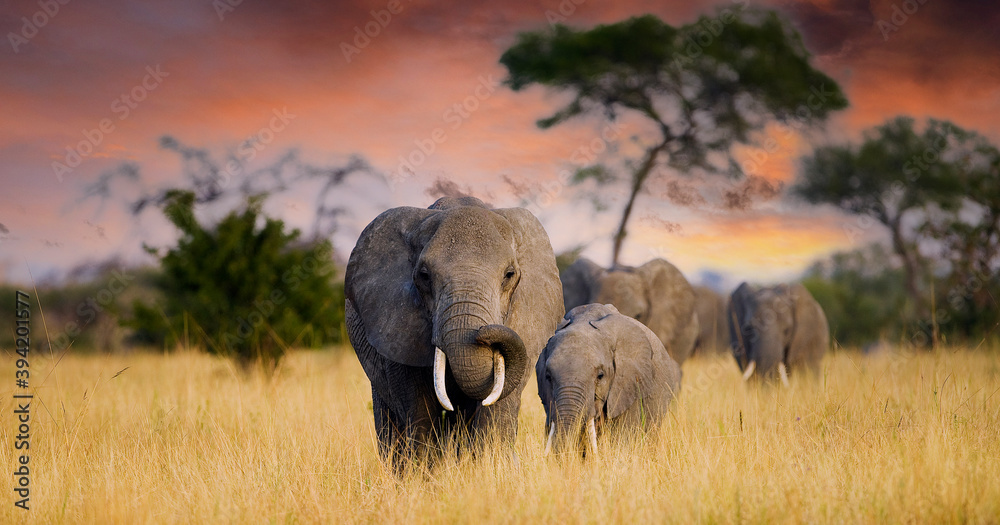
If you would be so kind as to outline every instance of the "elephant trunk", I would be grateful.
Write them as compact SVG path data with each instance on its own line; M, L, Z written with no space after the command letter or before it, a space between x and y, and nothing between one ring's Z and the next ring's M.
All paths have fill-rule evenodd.
M564 452L568 449L577 449L582 445L588 447L596 453L596 428L593 414L588 410L587 395L582 389L571 387L563 387L559 392L556 398L554 410L550 417L550 427L545 451L553 450L558 453Z
M435 329L440 346L435 359L435 390L442 405L449 409L450 402L444 389L445 361L450 367L456 382L463 393L472 399L483 400L483 405L489 405L507 396L520 386L527 364L527 353L523 342L516 332L500 323L493 323L499 316L493 315L476 301L464 299L447 301L447 305L440 310Z
M783 357L783 344L779 328L772 323L760 322L755 328L747 346L747 355L748 363L744 373L744 380L749 380L752 376L764 379L772 377Z

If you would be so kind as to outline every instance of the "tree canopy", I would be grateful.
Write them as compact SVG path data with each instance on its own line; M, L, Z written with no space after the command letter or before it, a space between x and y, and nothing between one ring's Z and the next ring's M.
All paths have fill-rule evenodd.
M693 23L674 28L651 14L582 30L558 24L549 29L521 34L499 60L510 71L505 83L516 92L536 84L573 94L570 102L536 123L544 129L582 115L596 113L614 121L622 111L635 112L656 128L656 137L645 143L643 157L635 160L628 182L629 196L614 242L613 262L617 262L635 200L656 168L663 167L685 174L694 170L738 176L743 172L733 156L732 147L735 143L753 144L754 134L771 121L810 124L825 119L830 112L847 107L847 101L836 82L812 66L799 34L774 12L746 9L741 4L719 10L714 17L703 16ZM580 171L606 178L605 169Z
M996 281L994 275L1000 259L1000 151L982 136L945 121L929 119L919 131L911 117L897 117L866 131L860 144L831 145L818 148L803 160L802 170L793 192L811 203L832 205L847 213L866 217L888 229L893 250L903 263L907 293L915 306L916 314L928 327L942 320L932 317L929 285L938 281L934 274L949 276L942 282L947 288L936 296L949 295L952 307L965 305L962 310L986 312L985 308L997 309L995 298L990 304L987 291ZM938 251L941 256L936 267L921 255L921 249ZM851 227L849 233L857 234L861 228Z
M794 193L815 204L830 204L848 213L868 216L889 229L894 252L902 259L906 273L908 292L918 309L918 314L927 316L927 300L920 290L919 275L923 264L916 242L916 232L906 227L907 217L914 214L914 221L926 221L935 215L952 216L967 200L966 191L975 180L978 185L989 184L981 173L989 164L989 146L982 137L960 128L949 122L930 119L922 131L917 131L911 117L898 117L864 132L861 144L834 145L819 147L803 161L800 179L793 189Z

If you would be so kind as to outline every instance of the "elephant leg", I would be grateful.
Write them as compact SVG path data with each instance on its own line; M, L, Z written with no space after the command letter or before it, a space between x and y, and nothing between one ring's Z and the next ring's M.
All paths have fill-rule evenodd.
M407 419L408 440L412 445L415 455L420 456L435 452L439 452L442 441L443 429L443 423L442 410L438 403L432 387L429 381L417 381L412 387L416 395L412 404L408 406Z
M415 457L423 455L435 447L440 429L436 424L440 419L439 409L433 389L431 368L427 367L413 367L386 360L383 373L379 379L383 387L387 392L387 403L391 408L390 413L395 416L396 448L407 457Z
M396 420L393 416L388 405L373 387L372 394L372 407L375 427L379 451L382 459L390 461L395 467L399 461L401 443L398 441L401 436L400 427Z
M472 417L471 430L476 442L484 444L494 440L510 445L515 443L518 426L518 417L521 399L520 392L516 391L506 397L489 406L479 406Z

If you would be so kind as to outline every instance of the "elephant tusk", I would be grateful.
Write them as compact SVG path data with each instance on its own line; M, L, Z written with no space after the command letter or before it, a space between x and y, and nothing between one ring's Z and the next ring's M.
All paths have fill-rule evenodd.
M447 411L455 411L446 391L445 380L446 356L442 350L436 347L434 361L434 386L436 395L439 402Z
M590 447L596 457L597 451L597 436L596 432L595 419L591 418L588 422L588 426L587 429Z
M756 363L755 361L750 361L743 375L743 380L746 381L751 377L755 369Z
M498 352L494 352L494 384L493 389L489 395L482 401L482 406L489 406L496 402L500 397L504 389L505 375L505 365L503 356Z
M544 451L544 455L548 455L551 451L554 439L555 429L555 425L554 423L550 425L550 429L546 443Z
M778 369L780 378L784 386L788 387L789 384L787 372L787 368L783 362L779 364Z

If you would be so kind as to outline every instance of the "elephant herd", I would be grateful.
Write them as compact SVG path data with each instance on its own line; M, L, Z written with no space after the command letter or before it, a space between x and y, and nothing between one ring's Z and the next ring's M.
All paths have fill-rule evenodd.
M364 229L348 261L345 279L347 335L371 384L373 417L381 455L399 466L399 460L441 445L443 437L458 434L479 442L514 443L522 394L533 369L546 415L546 452L571 450L597 453L597 435L619 428L655 428L681 387L681 366L692 354L731 351L745 379L780 377L786 384L789 371L817 369L829 343L828 326L821 308L801 284L756 288L741 283L728 302L709 288L691 286L675 266L659 258L640 266L605 269L586 259L579 259L560 274L547 233L534 215L522 208L492 209L475 197L441 198L428 208L398 207L383 212Z

